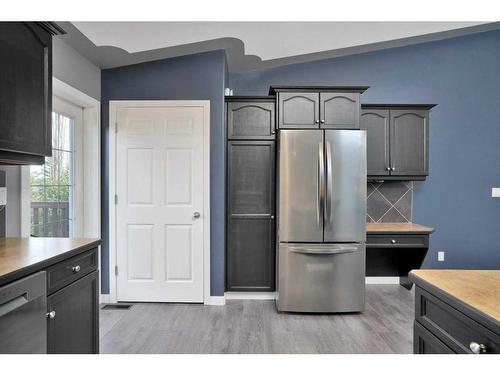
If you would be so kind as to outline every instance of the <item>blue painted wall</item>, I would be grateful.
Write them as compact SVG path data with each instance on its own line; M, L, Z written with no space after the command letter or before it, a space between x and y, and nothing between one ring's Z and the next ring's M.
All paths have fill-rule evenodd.
M226 62L224 50L156 61L123 67L103 70L101 77L102 159L103 163L102 178L102 293L109 293L109 212L108 207L109 171L108 158L109 126L109 100L211 100L210 112L211 130L210 129L211 166L211 295L224 295L224 263L225 241L224 229L225 211L225 201L224 197L225 179L224 155L225 151L224 126L224 84L227 80Z
M430 177L424 182L416 182L414 186L414 221L435 227L436 231L431 237L430 250L423 266L429 267L458 268L500 268L500 199L491 197L491 187L500 185L500 31L492 31L452 39L355 55L240 74L231 74L230 87L234 89L236 95L266 94L270 84L309 85L371 85L370 89L362 96L362 102L419 103L439 103L430 116ZM437 250L446 250L446 261L437 263Z

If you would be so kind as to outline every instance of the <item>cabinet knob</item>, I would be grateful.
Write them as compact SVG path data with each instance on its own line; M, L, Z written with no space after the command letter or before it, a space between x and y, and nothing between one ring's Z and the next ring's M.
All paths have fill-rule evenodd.
M72 270L74 273L78 273L81 269L82 268L78 265L77 265L73 267L72 266Z
M391 167L386 167L386 171L391 171Z
M392 166L391 171L395 171L395 167L393 167Z
M54 319L56 315L56 313L53 309L53 311L51 311L45 315L50 319Z
M396 244L396 240L394 239L392 239L391 242L392 244Z
M319 120L315 120L315 124L319 124Z
M323 119L320 121L323 125L325 122L325 120Z
M471 342L469 345L471 351L475 354L481 354L486 353L486 347L484 344L480 344L475 342Z
M272 214L270 218L273 220L275 219L275 216L273 215Z

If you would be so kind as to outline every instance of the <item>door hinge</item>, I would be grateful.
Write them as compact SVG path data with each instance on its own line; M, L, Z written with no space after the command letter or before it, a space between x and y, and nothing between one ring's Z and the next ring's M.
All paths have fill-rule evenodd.
M115 275L118 276L118 266L115 266Z
M118 203L118 197L115 193L114 200L116 206Z
M115 133L118 133L118 124L119 123L115 122Z

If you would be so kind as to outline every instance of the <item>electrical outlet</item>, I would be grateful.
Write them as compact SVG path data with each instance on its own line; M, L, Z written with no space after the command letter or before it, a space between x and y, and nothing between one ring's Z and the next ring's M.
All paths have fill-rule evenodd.
M7 203L7 188L5 187L0 187L0 206L8 204Z
M496 198L500 197L500 188L497 188L493 187L492 190L492 197L498 197Z
M443 262L445 261L445 252L443 251L438 251L438 261Z

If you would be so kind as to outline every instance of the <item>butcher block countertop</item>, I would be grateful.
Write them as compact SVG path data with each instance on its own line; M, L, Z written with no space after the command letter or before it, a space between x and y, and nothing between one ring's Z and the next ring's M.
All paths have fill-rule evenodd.
M404 233L413 234L429 234L434 232L434 228L412 223L367 223L366 230L368 234L406 234Z
M96 247L102 242L98 239L80 238L27 238L8 237L4 238L0 238L0 285L38 271L65 259Z
M424 288L429 287L434 288L450 297L471 307L475 310L500 323L500 270L412 270L409 274L416 284Z

